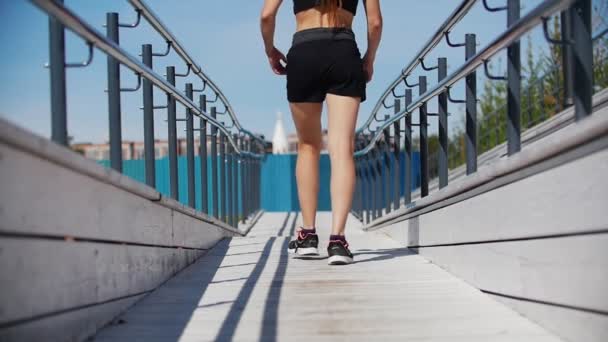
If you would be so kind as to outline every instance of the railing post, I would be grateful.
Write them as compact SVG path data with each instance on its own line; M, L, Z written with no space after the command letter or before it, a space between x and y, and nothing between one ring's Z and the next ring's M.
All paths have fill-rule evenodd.
M207 162L207 121L202 115L200 118L200 144L199 149L201 180L201 211L206 214L209 214L208 205L208 185ZM207 108L206 104L207 102L205 93L199 96L199 106L202 112L207 113Z
M228 141L227 145L226 164L227 181L226 210L227 216L226 222L231 226L233 226L233 213L232 209L233 209L232 203L233 199L233 187L232 189L233 181L233 146Z
M196 208L195 201L195 182L194 147L194 116L192 110L188 108L186 111L186 144L187 166L187 171L188 205L193 208ZM193 90L192 83L186 83L185 92L188 99L193 100Z
M512 155L520 151L521 147L521 69L520 46L520 42L518 41L511 44L507 49L508 63L507 76L508 80L507 107L508 118L507 123L508 149L508 155ZM520 19L520 0L508 0L507 11L507 26L509 27L515 23Z
M393 189L393 206L395 210L399 209L400 205L400 193L402 188L401 179L401 165L400 167L401 159L400 147L401 141L400 139L401 135L401 130L399 120L398 120L393 123L394 139L393 153L394 157L394 174L393 180L394 184ZM394 113L396 114L401 111L401 103L399 99L394 99Z
M378 150L378 143L376 143L371 153L372 155L373 182L373 190L374 194L373 201L373 210L372 219L375 219L381 216L382 188L380 183L381 181L381 172L382 168L380 164L380 156Z
M371 166L370 159L370 152L364 155L363 165L365 174L366 189L365 210L365 223L369 223L372 219L373 200L374 196L374 190L372 186L373 183Z
M439 121L438 130L439 139L438 167L439 187L440 189L448 185L448 101L447 92L445 91L438 96L438 123ZM438 81L440 82L447 77L447 58L438 58Z
M67 119L66 88L65 55L65 30L63 25L56 19L52 16L49 16L49 57L50 79L51 123L51 137L54 142L64 146L68 146ZM54 0L61 4L64 0Z
M243 222L247 221L247 206L245 202L245 192L246 192L245 188L246 184L245 185L246 176L245 178L247 163L247 155L242 155L240 159L239 166L239 184L240 182L239 188L239 192L241 196L241 215L243 215L242 220ZM239 148L244 152L248 152L245 148L245 139L243 136L239 141Z
M420 134L420 149L421 171L421 197L424 197L428 195L428 176L429 178L428 169L428 130L427 103L423 103L420 108L419 112L420 116L419 130ZM427 90L427 81L426 76L419 76L419 95L424 94Z
M178 166L177 157L178 159L176 116L176 101L171 93L167 93L167 106L168 140L169 169L170 187L170 197L176 200L179 200L178 180ZM169 65L166 69L166 73L167 81L173 86L175 86L175 67Z
M411 113L408 113L405 117L404 145L404 167L405 171L404 182L404 201L406 206L411 203L412 177L412 134ZM407 110L408 106L412 103L412 89L406 89L405 94L405 109Z
M573 104L572 100L573 84L573 77L572 72L573 66L572 64L574 60L573 57L572 44L561 44L562 54L562 68L564 83L564 90L563 109ZM565 10L560 13L561 35L562 40L570 40L572 36L572 18L569 10Z
M572 32L573 44L572 48L573 54L573 98L575 109L576 121L591 115L592 111L593 59L593 55L591 33L591 0L577 0L570 9L570 14L572 22Z
M248 197L249 195L249 181L248 177L249 169L249 161L250 157L246 156L242 161L241 172L242 192L241 194L242 198L241 198L243 210L243 221L246 221L249 215ZM243 150L249 152L247 140L243 138L243 140L241 143Z
M217 142L217 135L218 129L215 125L211 125L211 140L210 144L211 150L211 171L212 179L211 183L212 189L212 212L214 218L219 218L218 197L218 165ZM216 119L216 107L211 107L210 112L211 118Z
M390 194L390 184L392 177L391 157L390 144L390 126L383 130L384 142L381 155L381 171L382 177L381 177L383 193L382 201L382 205L385 214L391 212L391 208L392 200Z
M109 128L110 162L110 167L117 171L122 172L122 149L121 126L121 113L120 90L120 65L118 61L112 57L108 55L107 59L108 91ZM119 32L118 13L107 13L106 18L106 29L108 39L119 45Z
M155 158L156 158L155 153L154 129L153 88L151 81L144 77L142 81L143 105L144 137L144 147L145 169L146 184L152 187L156 187ZM152 44L144 44L142 47L142 63L152 69Z
M477 85L476 72L472 72L466 76L466 133L466 165L467 175L471 174L477 171ZM467 61L476 54L476 34L466 34L465 39L465 57Z
M360 168L360 164L358 160L356 158L355 161L355 174L356 184L354 200L354 210L357 214L360 219L362 220L361 208L362 196L363 191L362 190L363 183L362 180L362 176Z
M219 180L219 184L218 188L220 192L219 210L220 220L226 223L226 170L225 141L225 137L221 130L219 132L219 161L218 166Z
M234 149L231 151L233 152L232 167L233 171L232 184L232 194L231 198L232 210L232 224L234 227L238 227L238 222L239 222L238 218L239 214L238 205L238 201L239 187L238 183L239 178L238 178L240 159L241 156L235 153ZM233 139L237 147L239 139L238 134L233 134Z

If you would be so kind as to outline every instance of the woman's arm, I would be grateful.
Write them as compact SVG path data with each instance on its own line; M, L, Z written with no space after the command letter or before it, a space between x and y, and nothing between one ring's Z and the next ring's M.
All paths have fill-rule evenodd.
M287 63L286 57L274 46L274 38L276 15L283 0L265 0L260 19L261 25L261 31L265 47L265 50L268 57L271 68L277 75L284 75L286 72L285 67L281 64L281 60Z
M379 2L379 0L364 0L364 4L367 18L368 36L367 52L365 54L363 60L368 82L372 79L373 73L373 67L378 47L381 39L382 29L382 17Z

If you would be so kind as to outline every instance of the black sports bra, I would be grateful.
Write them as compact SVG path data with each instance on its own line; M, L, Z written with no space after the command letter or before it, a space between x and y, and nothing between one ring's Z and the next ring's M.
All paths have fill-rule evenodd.
M320 5L320 0L294 0L294 15L302 11L310 9ZM358 0L342 0L342 8L347 11L351 12L355 16L358 3Z

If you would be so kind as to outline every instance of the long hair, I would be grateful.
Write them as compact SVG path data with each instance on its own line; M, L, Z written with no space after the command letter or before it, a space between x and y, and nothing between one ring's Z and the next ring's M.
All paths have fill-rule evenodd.
M342 8L343 5L342 0L320 0L320 9L322 13L328 13L329 17L331 23L335 25L340 24L339 21L340 21L338 15L338 8Z

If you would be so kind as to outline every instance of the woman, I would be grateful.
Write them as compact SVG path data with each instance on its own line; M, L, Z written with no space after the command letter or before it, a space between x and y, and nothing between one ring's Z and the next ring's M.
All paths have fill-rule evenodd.
M299 140L296 173L299 200L302 212L303 225L297 229L297 239L289 243L289 251L298 255L318 255L318 239L315 222L319 184L319 160L322 141L321 116L323 101L327 102L328 112L328 147L332 169L331 182L332 229L327 250L329 256L328 263L332 265L353 263L353 257L345 237L345 224L351 205L355 183L355 170L353 157L355 127L360 103L366 98L366 83L372 79L374 62L381 35L382 19L378 0L363 0L367 19L367 51L362 59L351 28L359 0L293 0L297 26L287 58L274 46L275 17L283 0L265 0L261 16L261 29L266 51L271 68L277 75L287 75L287 95Z

